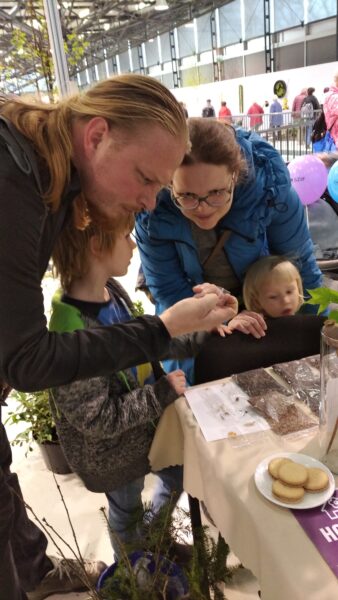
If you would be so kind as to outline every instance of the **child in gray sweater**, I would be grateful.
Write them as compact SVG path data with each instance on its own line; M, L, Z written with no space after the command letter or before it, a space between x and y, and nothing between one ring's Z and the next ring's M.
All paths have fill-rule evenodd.
M165 375L158 363L148 363L104 376L74 382L51 389L51 406L59 437L70 465L81 478L88 489L94 492L105 492L108 498L110 527L123 542L133 542L136 547L142 545L140 522L130 527L136 513L142 509L141 493L144 486L144 477L150 470L148 455L158 420L165 408L185 391L185 376L182 370L178 370ZM50 331L65 332L125 322L133 318L133 305L125 290L112 276L123 276L127 271L135 245L130 235L134 224L132 216L120 221L115 230L106 232L87 222L78 202L69 223L59 237L53 253L54 265L61 280L62 290L54 296L50 324ZM182 491L182 467L176 466L158 472L158 484L152 500L154 514L171 498L177 499ZM200 344L196 337L188 335L172 341L172 356L184 357L195 354ZM115 536L111 536L115 554L119 555L119 545L116 541Z

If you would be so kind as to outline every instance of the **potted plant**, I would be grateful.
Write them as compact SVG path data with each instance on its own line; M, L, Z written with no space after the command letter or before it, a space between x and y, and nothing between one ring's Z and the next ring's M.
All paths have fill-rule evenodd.
M100 598L104 600L211 600L210 591L215 600L226 598L219 587L220 582L229 582L234 571L226 565L229 547L220 536L217 543L208 533L208 527L204 526L195 531L194 544L191 548L191 558L182 562L176 552L175 539L177 532L188 532L190 527L186 525L188 514L182 509L176 507L174 524L171 517L172 504L168 503L154 516L151 505L146 506L143 513L144 531L144 548L136 550L120 541L116 533L110 529L111 536L118 542L120 558L101 574L97 586ZM101 508L103 513L109 527L105 509Z
M48 469L58 474L66 474L72 471L65 457L61 446L59 442L53 418L50 410L49 401L49 394L48 390L44 390L35 392L20 392L15 390L11 392L11 396L16 402L16 406L14 410L9 411L5 424L18 424L23 423L27 426L13 439L12 444L21 446L26 444L29 452L33 450L32 444L34 441L38 444L46 465Z
M158 600L162 598L168 600L180 600L188 598L189 584L182 568L164 556L145 551L134 551L109 567L101 574L97 586L103 599L108 600L128 600Z

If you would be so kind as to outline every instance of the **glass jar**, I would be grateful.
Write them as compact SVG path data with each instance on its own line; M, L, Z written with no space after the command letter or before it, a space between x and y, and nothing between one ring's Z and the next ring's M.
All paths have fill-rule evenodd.
M338 474L338 324L334 321L329 320L325 322L321 335L321 350L320 365L321 372L320 376L321 380L320 425L320 442L322 453L322 460L333 473Z

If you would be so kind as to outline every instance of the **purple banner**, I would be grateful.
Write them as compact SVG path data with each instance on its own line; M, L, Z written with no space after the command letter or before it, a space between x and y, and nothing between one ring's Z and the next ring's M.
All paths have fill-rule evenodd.
M338 578L338 488L332 496L324 505L316 508L304 510L292 510L292 512L322 556Z

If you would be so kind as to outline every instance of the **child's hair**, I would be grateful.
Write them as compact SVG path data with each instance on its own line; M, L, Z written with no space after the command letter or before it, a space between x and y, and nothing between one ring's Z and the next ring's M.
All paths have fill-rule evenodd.
M252 311L258 312L262 309L259 300L259 293L262 286L267 280L272 281L286 281L290 282L296 280L299 292L299 304L298 309L302 305L304 300L303 295L303 286L299 271L293 263L285 257L269 255L261 258L250 266L246 274L243 286L243 298L246 309Z
M120 218L116 221L116 225L111 229L107 230L100 228L98 224L90 221L84 199L80 196L73 202L71 215L67 223L59 235L56 242L52 253L53 265L53 271L56 276L59 276L62 287L66 292L73 280L83 277L88 271L88 256L89 242L92 237L96 235L98 242L98 250L104 252L111 252L112 251L119 236L126 232L130 232L134 229L135 216L131 214L122 219Z

